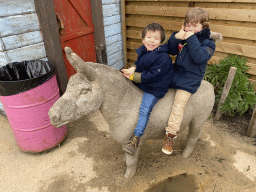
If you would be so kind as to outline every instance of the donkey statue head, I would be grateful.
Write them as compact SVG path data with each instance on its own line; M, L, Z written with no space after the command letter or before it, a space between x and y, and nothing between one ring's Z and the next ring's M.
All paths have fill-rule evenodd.
M84 61L68 47L65 48L66 55L69 61L74 68L77 72L76 74L70 77L66 90L66 91L62 96L52 107L49 111L49 113L51 124L57 127L61 127L69 122L74 121L84 115L88 115L98 110L102 102L103 98L103 92L97 80L95 70L89 65L83 65Z

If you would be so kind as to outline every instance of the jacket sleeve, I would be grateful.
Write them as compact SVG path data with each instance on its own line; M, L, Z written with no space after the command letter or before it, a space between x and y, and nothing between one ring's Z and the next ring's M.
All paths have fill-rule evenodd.
M178 44L183 42L182 40L176 39L175 35L179 32L174 32L171 36L168 41L168 48L169 48L168 50L169 54L173 55L177 55L179 53Z
M138 58L133 65L130 67L134 66L132 67L137 67L138 62Z
M170 65L172 64L172 60L171 59L167 53L161 53L160 55L159 53L159 58L152 66L148 71L143 71L141 74L141 82L144 83L151 83L156 81L162 78L162 76L163 76L168 73L169 68L170 70Z
M199 42L197 37L194 35L192 35L186 40L189 51L189 53L194 62L198 64L203 64L209 60L213 55L216 47L214 42L210 40L207 39L203 44L203 45Z

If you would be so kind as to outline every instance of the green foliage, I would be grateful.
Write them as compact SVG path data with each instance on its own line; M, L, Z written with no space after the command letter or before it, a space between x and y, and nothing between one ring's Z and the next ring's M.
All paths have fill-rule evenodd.
M229 71L231 67L236 67L237 69L231 88L227 97L224 103L220 107L222 113L229 116L233 116L236 114L242 115L249 109L254 107L256 103L256 92L252 83L248 79L249 75L246 73L250 67L246 65L247 61L245 58L235 55L229 55L229 56L219 61L219 64L212 65L208 65L206 71L205 75L204 80L208 81L214 86L216 97L216 103L219 103L224 86L228 76Z

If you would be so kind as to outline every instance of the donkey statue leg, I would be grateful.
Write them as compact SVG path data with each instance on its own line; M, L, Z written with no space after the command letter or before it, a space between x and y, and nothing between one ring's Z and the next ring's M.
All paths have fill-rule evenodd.
M134 155L135 156L130 155L126 153L125 154L125 158L127 167L125 175L126 178L129 178L135 175L138 161L141 150L142 143L140 143Z
M189 129L187 139L186 145L182 155L185 158L187 158L193 151L198 140L201 135L203 127L205 121L200 120L197 118L193 118L189 125Z

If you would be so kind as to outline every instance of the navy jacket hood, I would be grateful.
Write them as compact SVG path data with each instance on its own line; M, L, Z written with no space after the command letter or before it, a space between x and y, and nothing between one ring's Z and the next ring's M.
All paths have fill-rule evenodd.
M199 32L195 34L199 41L200 42L202 42L207 39L210 39L210 29L209 28L205 28Z

